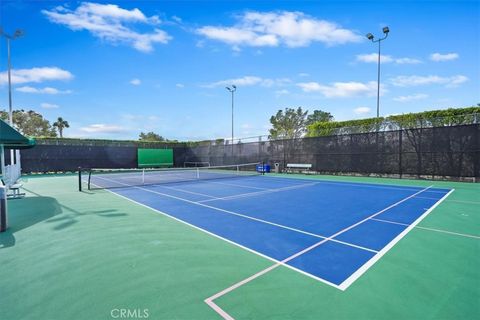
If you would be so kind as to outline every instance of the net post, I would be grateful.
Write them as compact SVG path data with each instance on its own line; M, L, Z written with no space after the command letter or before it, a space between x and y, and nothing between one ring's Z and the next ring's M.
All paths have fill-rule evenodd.
M266 168L265 167L265 163L266 162L262 161L262 173L260 174L265 175Z
M81 171L82 173L82 168L80 167L78 167L78 186L79 192L82 192L82 176L80 175L82 175Z
M142 185L146 184L145 183L145 169L146 168L142 169Z
M199 179L200 179L200 171L198 167L196 169L196 178Z
M88 190L91 190L91 179L92 171L90 168L88 176L88 185L87 183L88 187Z

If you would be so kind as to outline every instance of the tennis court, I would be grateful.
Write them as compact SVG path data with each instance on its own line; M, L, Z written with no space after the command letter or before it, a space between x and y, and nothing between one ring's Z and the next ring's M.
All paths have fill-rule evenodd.
M260 174L252 170L233 170L229 167L179 170L95 172L90 176L91 190L77 191L77 175L30 176L23 187L29 195L21 201L12 202L11 229L0 235L4 276L2 280L2 307L8 306L6 316L10 319L72 317L78 319L109 319L114 308L146 309L154 319L280 318L382 318L392 313L401 318L438 317L442 318L469 317L478 313L478 275L474 270L478 262L478 188L475 184L322 176ZM454 303L428 304L426 300L451 298ZM22 297L25 304L21 307L11 307L12 299ZM92 306L89 310L78 311L86 305ZM87 176L82 176L83 184L87 185Z
M256 175L253 170L248 174L237 175L225 169L229 166L216 169L173 170L151 171L145 179L143 172L129 172L101 173L92 177L97 187L112 188L115 194L158 211L271 260L342 290L346 288L437 205L454 190L429 187L403 187L323 181L309 181ZM144 177L142 181L137 180L141 173Z

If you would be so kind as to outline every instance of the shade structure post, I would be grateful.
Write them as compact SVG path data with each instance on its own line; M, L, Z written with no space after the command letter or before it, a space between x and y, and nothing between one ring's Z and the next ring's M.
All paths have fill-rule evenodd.
M7 210L6 191L7 193L5 186L2 185L4 184L0 184L0 232L2 232L6 231L7 227ZM5 167L4 148L3 144L0 144L1 171L2 177L3 178L5 174Z
M5 162L4 145L2 144L0 144L0 154L1 162L0 167L2 178L4 177L5 173Z

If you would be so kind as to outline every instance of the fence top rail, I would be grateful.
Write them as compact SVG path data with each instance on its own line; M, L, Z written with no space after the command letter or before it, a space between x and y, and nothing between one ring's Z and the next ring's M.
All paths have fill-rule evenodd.
M119 140L97 139L63 138L37 138L36 140L38 145L65 145L109 146L128 147L155 148L176 148L198 146L234 146L240 144L256 143L276 141L282 141L326 137L351 135L362 134L374 134L378 132L391 132L420 129L439 128L476 125L480 124L480 113L469 114L449 117L433 118L418 118L407 124L402 124L389 118L383 119L381 124L361 126L329 128L323 132L309 136L304 135L296 138L280 137L275 138L268 135L251 136L231 139L231 138L209 140L181 142L173 141L159 141Z

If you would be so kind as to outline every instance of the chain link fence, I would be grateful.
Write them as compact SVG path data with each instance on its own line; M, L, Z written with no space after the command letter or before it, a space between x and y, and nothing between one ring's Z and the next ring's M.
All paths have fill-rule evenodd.
M387 131L335 135L294 139L272 140L245 143L227 144L216 141L207 142L185 148L182 161L208 162L212 165L217 165L263 161L271 165L278 162L282 170L290 163L312 164L312 170L319 173L340 174L352 174L440 179L471 180L480 177L480 124L417 128Z
M269 140L265 137L253 137L249 143L247 139L232 144L220 139L216 140L187 143L145 143L118 141L89 141L61 139L43 140L33 149L21 150L22 172L45 172L76 171L78 167L89 168L137 168L137 148L172 148L174 152L174 167L183 167L186 162L203 162L212 165L223 165L258 162L263 161L271 165L279 163L281 171L290 163L311 164L313 172L333 174L346 174L462 180L474 180L480 178L480 124L476 124L417 128L373 132L355 133L293 139Z

